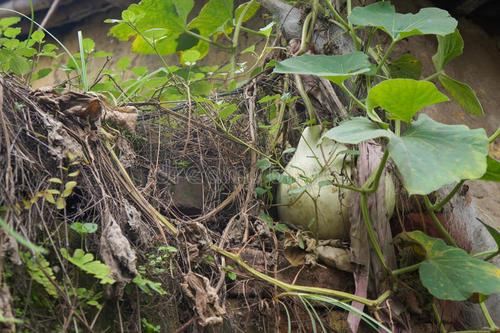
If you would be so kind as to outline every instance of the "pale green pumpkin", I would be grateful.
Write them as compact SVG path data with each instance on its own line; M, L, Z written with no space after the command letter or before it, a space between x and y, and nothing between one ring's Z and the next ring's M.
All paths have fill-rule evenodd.
M312 126L306 128L303 133L294 156L285 168L286 174L294 178L295 182L291 184L280 184L277 197L279 217L282 222L295 225L302 229L311 231L317 237L323 239L349 239L349 207L352 203L352 191L333 186L331 182L336 183L346 183L346 177L350 177L351 167L351 156L346 154L348 147L327 139L321 141L321 126ZM391 216L394 209L395 196L394 185L390 177L386 177L386 197L387 211Z

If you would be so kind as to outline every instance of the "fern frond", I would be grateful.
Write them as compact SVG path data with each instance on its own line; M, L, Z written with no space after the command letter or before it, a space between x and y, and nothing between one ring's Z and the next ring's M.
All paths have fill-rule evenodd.
M55 275L49 263L42 255L38 255L32 256L26 252L21 253L21 257L27 268L28 272L33 280L42 286L48 294L56 298L58 297L57 290L55 286L57 282Z
M74 265L81 269L83 271L93 276L99 280L101 284L112 284L116 281L111 277L111 269L105 264L98 260L94 260L94 255L90 253L86 253L81 249L76 249L71 257L68 252L65 248L61 248L60 252L63 257Z

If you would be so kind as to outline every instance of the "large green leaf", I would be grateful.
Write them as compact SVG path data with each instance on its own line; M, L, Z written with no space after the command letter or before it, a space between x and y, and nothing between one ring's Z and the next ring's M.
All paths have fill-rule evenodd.
M436 54L432 58L435 67L437 71L442 70L446 64L463 53L464 42L457 28L453 33L443 36L437 36L438 44L438 48Z
M431 34L443 36L450 34L457 28L457 21L449 15L447 11L436 8L423 8L416 14L404 14L396 13L394 6L387 1L375 3L364 7L358 7L354 8L349 16L349 22L355 25L376 27L381 29L388 33L394 41L400 40L411 36Z
M323 134L323 138L327 138L341 143L352 144L357 144L361 142L379 137L390 137L394 134L387 130L381 128L375 123L364 117L355 117L342 123Z
M436 122L423 113L415 122L411 124L400 138L391 132L381 128L375 123L366 118L359 117L343 122L338 126L327 131L323 136L341 143L354 144L379 137L385 137L389 139L388 149L390 154L403 178L404 185L410 194L428 194L446 185L465 179L476 179L482 177L486 170L486 158L488 151L488 137L483 129L476 129L472 130L462 125L447 125Z
M410 122L416 113L426 107L441 102L448 101L448 98L437 89L434 84L428 81L419 81L411 79L393 79L386 80L378 84L371 89L368 94L367 101L368 108L372 110L376 107L381 107L387 112L390 119L401 120L406 122Z
M233 0L209 0L203 7L200 12L198 16L191 21L188 25L189 29L198 29L201 35L206 36L210 36L224 26L225 23L230 20L233 16Z
M419 79L421 75L422 69L422 65L421 61L409 53L405 53L397 59L390 62L389 66L389 70L392 78L400 78Z
M487 158L487 168L486 172L481 178L481 180L492 181L500 182L500 162L496 160L489 156Z
M274 70L277 73L283 73L304 74L320 76L327 78L338 84L340 84L351 76L368 72L372 68L367 55L361 52L354 52L354 53L342 55L303 55L287 59L277 64Z
M457 182L463 179L477 179L483 176L486 170L486 157L488 153L488 137L483 129L470 129L463 125L447 125L436 122L423 113L405 132L402 137L392 136L388 148L391 156L403 177L404 185L410 194L428 194L447 184Z
M440 299L447 300L461 301L466 300L474 293L479 293L485 295L490 295L496 293L500 293L500 268L490 263L473 257L463 250L459 248L447 245L443 240L430 237L420 231L407 233L408 237L423 247L426 253L426 259L420 264L419 271L420 279L423 285L428 289L431 294Z
M451 96L467 113L478 116L484 115L484 111L482 106L480 102L472 88L466 84L459 81L455 80L444 74L439 74L439 80L443 86L448 92Z

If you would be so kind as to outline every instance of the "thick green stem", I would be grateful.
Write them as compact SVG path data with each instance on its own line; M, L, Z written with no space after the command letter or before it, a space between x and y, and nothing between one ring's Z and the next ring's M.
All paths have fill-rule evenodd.
M314 35L315 27L317 19L319 6L319 0L313 0L312 9L312 13L311 11L312 16L310 24L308 29L306 42L309 44Z
M230 62L231 66L230 79L234 79L236 70L236 62L237 50L240 32L243 22L243 20L248 10L253 4L256 0L251 0L253 1L248 2L243 9L236 23L233 35L231 53L231 57Z
M346 84L342 83L339 85L342 90L351 97L354 102L364 110L367 111L367 109L364 103L359 100L345 85Z
M481 303L480 301L480 307L484 317L486 320L488 324L488 325L492 332L497 332L498 327L496 325L492 318L490 313L486 306L486 305L483 300Z
M198 39L206 42L219 48L226 49L232 49L232 46L229 46L217 43L206 37L198 34L194 32L187 29L184 32Z
M301 77L297 74L294 74L294 75L296 86L304 102L306 109L308 113L309 120L311 124L315 124L317 120L314 107L303 85Z
M243 31L260 37L264 36L263 35L263 33L259 31L251 29L247 27L243 26L240 27L241 31ZM271 36L276 36L275 34L271 34Z
M412 265L398 269L392 271L392 275L395 276L401 275L407 273L413 272L419 269L421 263L417 263L417 264Z
M365 193L366 191L361 188L355 186L342 184L336 183L332 183L332 186L346 189L354 191L354 192Z
M497 250L493 252L491 251L485 251L485 253L488 252L490 252L484 260L487 261L488 261L494 258L500 254L500 249Z
M375 71L375 75L377 75L380 70L385 63L392 52L396 44L396 42L394 41L392 41L385 53L384 55L378 64L376 69Z
M423 79L423 80L428 81L430 81L434 79L443 73L443 71L439 71L435 73Z
M499 136L500 138L500 127L499 127L492 136L489 137L489 142L490 144L494 142Z
M435 212L440 211L456 194L462 187L463 183L464 185L465 180L461 180L448 194L448 195L439 202L433 205L432 208Z
M331 0L327 0L323 1L325 2L329 10L332 12L333 16L343 28L345 31L349 30L349 26L347 21L345 21L335 8L332 3Z
M432 310L438 324L440 331L440 333L447 333L447 331L443 323L437 307L435 304L434 300L432 303Z
M457 245L454 239L453 238L442 224L436 215L432 205L428 197L429 196L424 196L424 202L427 209L430 215L435 227L439 230L438 231L444 239L448 244L457 247Z
M359 51L361 44L357 35L351 23L349 21L348 23L349 33L355 45L357 51L358 49ZM351 0L347 0L347 16L349 17L352 11L352 2Z
M387 265L376 234L373 225L369 211L368 206L368 198L366 193L361 193L360 198L360 203L362 215L367 231L370 242L376 254L383 266L388 272L393 273L389 269Z
M288 292L302 292L329 296L358 302L371 307L375 307L379 305L383 302L390 296L391 292L389 291L384 292L380 297L375 300L372 300L348 293L331 289L305 286L290 284L269 276L256 270L244 261L236 254L227 251L214 245L211 245L211 249L232 260L249 273L257 278L272 284Z
M299 50L293 55L300 55L307 51L308 44L309 42L308 38L309 34L310 24L312 20L313 16L312 12L308 14L304 20L303 26L302 27L301 42Z
M476 258L480 258L485 257L484 260L487 261L493 258L499 254L500 254L500 250L498 249L494 249L496 250L489 250L476 253L472 255L472 256Z
M387 149L384 152L383 156L375 173L372 173L368 179L365 183L362 188L367 193L374 193L378 188L380 180L389 156L389 153Z
M401 134L401 122L400 120L396 120L395 123L395 132L396 136L400 136Z

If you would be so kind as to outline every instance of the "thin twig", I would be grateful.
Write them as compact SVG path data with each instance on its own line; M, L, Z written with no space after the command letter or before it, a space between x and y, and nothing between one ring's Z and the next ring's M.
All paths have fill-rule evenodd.
M42 22L40 25L42 27L46 27L47 24L58 7L60 3L60 0L54 0L54 1L51 5Z

